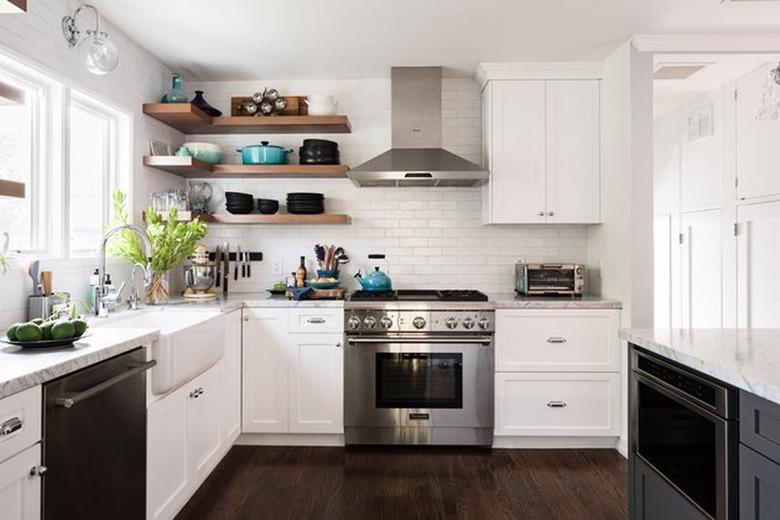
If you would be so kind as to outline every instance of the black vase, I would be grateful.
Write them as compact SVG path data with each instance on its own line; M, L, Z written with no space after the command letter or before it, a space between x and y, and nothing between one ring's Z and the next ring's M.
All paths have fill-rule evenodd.
M195 96L190 103L203 111L208 115L214 117L222 116L222 112L215 108L210 105L203 97L203 91L199 90L195 90Z

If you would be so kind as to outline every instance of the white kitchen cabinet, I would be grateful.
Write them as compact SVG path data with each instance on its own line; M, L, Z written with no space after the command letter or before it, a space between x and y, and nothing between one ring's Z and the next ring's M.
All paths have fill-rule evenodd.
M722 100L722 88L718 87L693 101L681 109L679 134L680 144L680 177L679 191L680 209L684 212L718 208L722 205L722 193L724 161L723 150ZM699 135L702 131L706 132L709 128L711 135Z
M777 64L768 63L737 80L736 119L736 149L738 182L737 195L739 199L748 199L767 196L775 196L780 194L780 177L777 170L777 144L780 140L780 120L756 120L755 115L762 102L764 86L768 70Z
M343 310L314 309L248 309L244 310L243 375L243 433L288 433L343 434Z
M496 313L496 372L545 371L549 372L616 371L620 369L619 343L618 338L619 310L509 310L499 309Z
M42 436L42 387L39 385L0 399L0 428L9 432L0 436L0 461L7 459L40 441Z
M496 411L495 436L614 436L620 434L619 378L617 373L497 373L495 377L495 405Z
M601 159L600 144L600 86L598 81L546 81L546 210L548 223L598 223L600 219L600 163Z
M147 441L147 519L162 520L173 518L217 464L225 451L222 434L222 365L216 365L193 380L149 406L147 421L148 436Z
M487 223L542 223L546 222L545 193L545 81L503 81L488 83L484 96L488 97L489 110L485 115L488 119L490 140L485 148L487 152L486 165L490 171L490 181L484 188L487 192Z
M491 173L483 193L483 222L491 224L522 223L596 223L600 221L600 191L601 131L600 84L598 80L556 81L524 80L488 81L483 93L484 161Z
M225 319L225 351L221 363L222 367L223 395L223 405L222 409L223 423L223 437L225 445L231 445L240 434L241 426L241 356L242 334L242 312L238 310L227 315Z
M687 328L720 328L722 323L722 226L720 209L682 214L681 221L683 237L682 249L683 326Z
M196 482L201 483L216 465L220 456L222 447L222 426L223 422L221 414L222 400L222 382L220 378L222 372L218 369L213 369L206 372L196 380L197 384L188 395L190 399L187 413L188 447L187 457L189 470Z
M285 309L244 309L243 333L242 422L244 432L259 433L281 433L288 431L287 414L287 403L289 343L288 318L289 311Z
M41 465L41 444L35 444L0 464L0 517L9 520L41 520L41 477L30 471Z
M780 279L777 274L780 255L780 202L762 204L739 206L738 211L739 226L738 241L738 328L780 328Z
M290 433L343 433L343 359L342 336L331 334L296 334L289 345L292 349L289 368L289 393L288 416Z
M173 518L188 499L191 483L188 462L188 424L189 393L194 389L193 385L188 384L148 407L147 415L148 436L147 441L147 520L161 520Z

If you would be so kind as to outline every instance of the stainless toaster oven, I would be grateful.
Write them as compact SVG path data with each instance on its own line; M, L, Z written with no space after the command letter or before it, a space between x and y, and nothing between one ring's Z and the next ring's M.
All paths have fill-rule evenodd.
M576 264L529 263L518 262L515 266L515 291L521 295L558 295L581 296L584 291L585 270L584 266Z

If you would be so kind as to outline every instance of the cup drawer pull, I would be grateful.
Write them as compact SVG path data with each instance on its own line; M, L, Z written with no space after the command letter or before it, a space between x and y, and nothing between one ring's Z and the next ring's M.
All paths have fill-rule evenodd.
M18 417L13 417L0 424L0 437L4 437L9 435L19 430L23 427L23 421Z
M327 321L324 318L320 317L312 317L307 319L307 323L312 324L323 324Z
M567 403L563 401L551 401L547 403L547 406L551 408L563 408L567 406Z
M567 342L567 340L565 337L553 336L554 337L549 337L547 340L548 343L555 344L563 344Z

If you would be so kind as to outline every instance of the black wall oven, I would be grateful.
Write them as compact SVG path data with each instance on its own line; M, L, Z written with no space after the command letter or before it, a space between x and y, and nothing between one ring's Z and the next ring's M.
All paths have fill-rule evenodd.
M640 460L700 511L706 519L721 520L736 519L736 468L730 467L730 461L734 461L738 440L737 407L737 395L735 390L634 347L631 359L631 456Z

